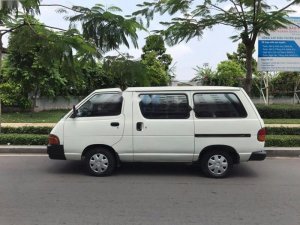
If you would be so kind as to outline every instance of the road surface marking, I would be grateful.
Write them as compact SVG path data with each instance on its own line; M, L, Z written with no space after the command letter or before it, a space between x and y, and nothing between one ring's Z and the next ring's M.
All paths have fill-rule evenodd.
M25 156L30 157L48 157L48 155L44 154L20 154L16 153L14 154L0 154L0 157L13 157L11 156L15 157L17 156L18 157L25 157L23 156L27 157Z

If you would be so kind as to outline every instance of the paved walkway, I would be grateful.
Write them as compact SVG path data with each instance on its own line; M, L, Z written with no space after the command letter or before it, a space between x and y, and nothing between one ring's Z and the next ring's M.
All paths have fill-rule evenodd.
M299 127L300 129L300 124L265 124L266 127Z

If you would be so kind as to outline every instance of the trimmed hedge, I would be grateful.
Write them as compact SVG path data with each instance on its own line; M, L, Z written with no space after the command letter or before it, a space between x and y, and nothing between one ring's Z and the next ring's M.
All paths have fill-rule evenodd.
M268 127L266 128L267 130L267 135L300 135L300 127Z
M295 119L300 118L300 105L256 105L256 107L262 118L269 119L281 118L282 119Z
M266 142L265 146L268 147L300 147L300 136L298 135L267 135L266 138Z
M1 128L1 132L5 134L44 134L46 135L50 133L52 129L52 127L37 127L29 126L26 126L22 127L3 127Z
M15 145L47 145L48 141L48 135L25 134L0 134L0 144L3 145L8 145L6 144ZM298 135L267 135L266 140L266 147L300 147L300 136Z
M48 141L48 135L27 134L0 134L0 144L5 145L9 145L7 144L14 145L47 145Z

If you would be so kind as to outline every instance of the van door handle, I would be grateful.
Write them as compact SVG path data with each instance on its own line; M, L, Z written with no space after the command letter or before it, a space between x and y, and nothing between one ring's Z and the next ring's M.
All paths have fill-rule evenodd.
M119 122L112 122L111 125L113 127L118 127L119 126Z
M143 129L143 122L137 122L136 127L137 132L138 131L142 131Z

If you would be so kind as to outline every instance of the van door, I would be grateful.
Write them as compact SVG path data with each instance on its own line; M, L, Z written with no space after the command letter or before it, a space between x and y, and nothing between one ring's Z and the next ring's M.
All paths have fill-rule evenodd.
M189 92L175 92L167 93L163 92L159 93L154 92L152 93L147 92L143 93L133 92L133 135L134 157L134 161L183 162L191 162L193 157L194 149L194 126L190 108L190 102Z
M84 149L88 146L98 144L112 146L121 140L124 128L124 116L122 113L123 98L121 92L96 92L78 107L76 117L71 116L65 120L64 127L64 146L65 154L68 159L78 159L81 155Z

